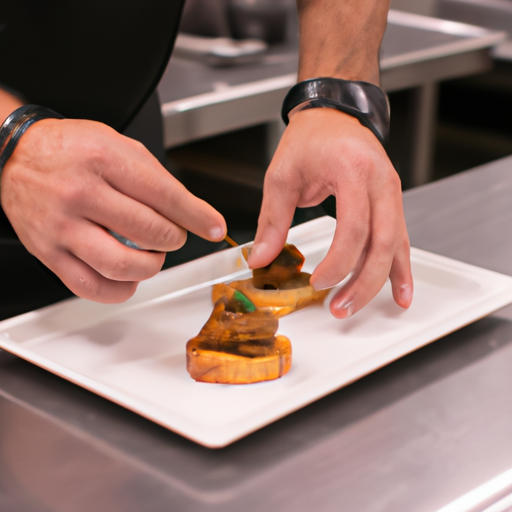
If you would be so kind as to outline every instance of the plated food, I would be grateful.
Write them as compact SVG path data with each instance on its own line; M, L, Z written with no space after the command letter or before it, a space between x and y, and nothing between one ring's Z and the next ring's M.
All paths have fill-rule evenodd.
M188 341L186 350L187 356L187 370L194 380L204 382L234 384L244 384L276 379L287 373L291 367L292 357L291 341L284 336L277 334L279 318L312 304L323 302L329 290L316 291L310 284L310 274L301 271L305 258L294 245L288 244L271 264L261 269L254 270L252 278L244 280L218 284L213 287L212 296L214 307L212 314L197 336ZM248 251L244 248L244 256L248 258Z

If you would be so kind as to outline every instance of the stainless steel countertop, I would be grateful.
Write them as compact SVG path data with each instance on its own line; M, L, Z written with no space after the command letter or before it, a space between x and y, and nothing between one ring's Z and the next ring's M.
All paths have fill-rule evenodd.
M279 120L282 101L289 88L295 83L298 57L296 44L290 43L272 51L265 60L260 63L229 68L215 68L200 62L176 57L172 58L158 88L164 116L165 138L165 147L171 147L205 137L261 123ZM383 87L388 91L417 87L447 79L485 71L490 67L489 49L505 38L505 34L480 28L392 10L389 15L388 26L383 40L381 52L381 77Z
M470 24L475 24L495 30L499 30L507 32L512 32L512 3L508 0L437 0L437 4L435 10L437 15L442 18L458 21Z
M508 40L501 43L493 49L493 56L499 60L512 61L512 43L510 36L512 33L512 3L508 0L438 0L436 11L439 16L446 19L475 24L494 30L499 30L507 32L509 36Z
M0 352L0 508L1 512L82 511L193 511L254 512L266 510L286 511L434 512L512 468L512 307L508 307L425 347L220 451L205 449L99 397L8 354ZM512 157L405 193L405 210L412 242L415 246L508 274L512 274ZM480 511L487 509L474 498L470 506L445 508L443 512ZM486 504L512 491L512 477Z

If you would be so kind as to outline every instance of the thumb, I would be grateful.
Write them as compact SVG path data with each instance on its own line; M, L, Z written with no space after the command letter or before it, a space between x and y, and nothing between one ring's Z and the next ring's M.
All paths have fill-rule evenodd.
M285 181L275 180L269 172L265 180L263 199L261 210L258 222L258 227L254 243L248 261L249 268L258 268L263 267L269 264L275 259L282 249L285 243L299 197L298 191L289 187Z

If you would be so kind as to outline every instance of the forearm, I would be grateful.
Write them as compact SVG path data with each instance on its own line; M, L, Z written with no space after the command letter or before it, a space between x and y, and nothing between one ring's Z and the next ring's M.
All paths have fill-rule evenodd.
M349 80L361 80L379 85L379 49L386 25L390 0L297 0L299 16L300 38L299 81L322 76L341 78Z

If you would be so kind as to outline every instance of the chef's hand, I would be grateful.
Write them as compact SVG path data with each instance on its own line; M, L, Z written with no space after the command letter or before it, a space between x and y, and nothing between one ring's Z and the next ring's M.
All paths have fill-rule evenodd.
M226 231L225 221L219 212L190 193L162 167L143 145L118 133L105 125L93 121L45 119L36 123L23 135L4 168L1 181L1 204L18 236L27 249L58 276L70 290L79 296L104 303L123 302L134 293L139 282L156 274L164 263L165 251L175 251L185 243L187 230L211 241L222 241ZM143 248L158 252L140 251L126 247L108 234L107 228L133 241Z
M355 118L335 110L326 108L305 110L294 115L285 131L265 178L263 202L254 245L248 262L250 267L257 268L269 264L283 248L296 207L307 207L317 205L330 195L336 196L337 220L335 235L327 255L312 274L311 282L316 289L322 289L336 285L352 271L355 271L348 283L331 299L330 310L335 317L346 318L358 311L378 293L389 276L391 281L394 300L403 308L408 308L412 299L413 283L410 266L408 236L403 215L400 180L377 138Z

